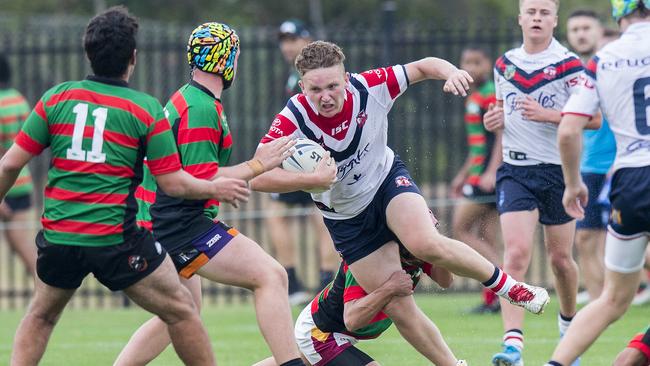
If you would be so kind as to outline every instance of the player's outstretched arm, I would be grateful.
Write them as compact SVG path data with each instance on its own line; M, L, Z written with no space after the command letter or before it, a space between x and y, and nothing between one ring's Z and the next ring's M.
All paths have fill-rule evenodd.
M259 145L252 159L243 163L234 166L220 167L216 173L215 178L222 177L238 178L248 181L259 175L278 167L284 159L291 155L293 146L295 145L295 141L289 137L283 137L264 144Z
M236 205L239 202L247 202L250 194L246 181L240 179L221 177L211 181L198 179L183 170L179 170L174 172L155 176L158 185L167 195L188 199L212 199Z
M9 150L4 154L0 160L0 199L1 201L12 186L13 186L20 172L23 168L31 159L33 155L14 143Z
M582 132L589 121L589 117L580 115L570 114L566 114L562 119L558 129L558 145L562 162L562 169L566 186L563 201L565 209L569 215L575 218L584 218L584 208L587 204L587 190L581 178L580 171L580 161L582 150Z
M467 96L467 93L473 80L469 74L465 71L457 68L452 64L445 60L433 57L428 57L406 64L405 67L410 84L414 84L424 80L432 79L439 80L447 80L442 90L458 95Z
M403 270L394 272L384 284L369 294L359 299L346 302L344 305L344 323L350 332L368 325L378 312L382 310L394 297L403 296L410 296L413 292L413 282L409 274Z
M312 173L302 173L290 172L280 168L276 168L258 176L250 181L250 188L256 191L278 193L292 192L307 189L328 190L337 180L336 175L337 169L334 161L330 156L330 152L326 153Z

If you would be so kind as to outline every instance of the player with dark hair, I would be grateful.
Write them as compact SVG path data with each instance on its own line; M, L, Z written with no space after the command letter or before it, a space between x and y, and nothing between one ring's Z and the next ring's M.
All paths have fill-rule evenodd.
M495 195L496 171L501 162L501 152L500 133L495 134L485 130L482 119L490 104L495 103L494 84L491 77L492 65L491 58L487 50L477 46L467 46L461 54L461 68L467 71L474 80L471 91L465 102L465 123L468 147L468 154L464 164L453 180L450 187L453 198L463 197L467 198L455 207L452 224L454 236L469 245L493 263L500 263L497 240L498 228L498 216L495 204ZM494 313L500 310L498 296L488 289L483 289L483 302L471 310L472 313Z
M285 136L308 138L321 144L335 161L335 174L318 179L314 176L277 169L265 173L251 181L251 188L269 192L284 192L299 189L327 189L324 193L312 194L312 198L321 211L335 246L362 288L369 293L380 287L396 271L401 270L397 241L401 242L416 257L457 274L478 280L497 294L535 313L542 312L549 299L546 290L516 281L465 244L443 236L430 223L429 210L423 197L404 164L387 145L388 114L394 102L410 85L429 79L445 79L444 90L464 97L472 79L468 74L443 60L430 57L406 64L374 69L360 74L346 73L344 65L345 56L339 46L328 42L316 41L303 48L296 61L302 93L292 97L275 119L261 143L266 144ZM437 351L434 325L418 308L412 296L394 297L384 309L406 340L428 359L447 363L454 355Z
M605 273L603 289L599 297L578 312L563 338L557 346L548 364L554 366L568 365L589 348L608 326L623 316L632 301L639 283L639 275L643 268L650 231L650 136L648 108L650 104L650 44L647 39L650 28L650 0L612 0L613 16L623 32L622 36L601 49L588 63L577 92L573 94L564 108L558 134L558 142L562 159L562 167L566 183L563 200L563 204L568 214L581 220L585 215L584 207L588 204L589 197L587 188L580 175L579 168L583 129L600 110L608 121L615 136L617 149L611 186L610 199L612 208L605 247Z
M196 179L182 170L169 124L158 101L148 95L129 88L127 83L135 68L137 20L123 7L113 7L91 19L86 29L83 44L94 74L85 80L64 82L50 89L43 95L26 121L14 144L0 161L0 198L4 197L28 161L50 146L52 154L46 188L41 230L35 239L38 248L37 275L33 299L15 335L11 365L36 365L42 357L53 329L65 306L87 275L91 272L104 285L114 291L122 290L136 303L159 316L166 324L176 351L184 363L195 365L211 365L215 363L211 345L189 291L180 284L172 263L164 250L147 231L138 228L135 221L136 207L134 192L141 179L143 157L147 156L151 171L162 188L170 195L196 199L213 198L234 202L247 199L249 192L244 181L225 177L214 182Z
M259 327L278 365L303 365L293 338L291 313L287 293L287 276L282 266L263 250L260 245L218 219L220 203L214 200L193 200L171 197L159 186L150 210L154 237L170 254L184 285L189 288L198 307L201 303L201 277L216 282L248 289L253 292L256 313ZM236 77L238 56L240 51L239 37L233 29L223 23L209 22L201 25L192 31L187 46L187 57L191 72L191 80L172 95L165 109L171 124L183 167L187 172L200 179L212 179L220 177L230 177L248 180L278 166L289 154L293 142L288 136L258 149L251 160L234 166L227 166L233 143L230 126L226 118L221 100L222 93L231 86ZM164 323L157 317L151 319L138 329L118 357L115 365L143 365L149 363L171 343Z
M24 226L30 219L29 210L32 205L32 196L33 186L29 170L26 166L21 171L14 186L8 191L3 201L0 202L0 218L5 224L5 237L10 246L18 255L24 264L26 269L33 275L35 274L36 260L36 250L30 241L30 236L28 228ZM30 112L29 106L26 100L18 90L10 87L11 70L8 60L4 55L0 55L0 157L6 153L13 143L20 130L22 124Z

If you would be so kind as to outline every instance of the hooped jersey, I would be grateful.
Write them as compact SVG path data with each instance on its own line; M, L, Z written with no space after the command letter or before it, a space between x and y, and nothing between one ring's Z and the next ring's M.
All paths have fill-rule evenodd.
M134 193L142 178L143 160L146 156L153 175L167 174L180 170L181 166L168 121L159 102L147 94L130 89L125 82L90 76L87 80L62 83L47 91L34 108L16 139L17 145L36 156L49 146L52 154L44 196L44 211L41 219L45 238L52 244L96 247L122 244L126 238L137 230L136 219L137 205Z
M0 89L0 148L5 151L9 149L14 142L21 128L22 124L29 114L30 108L24 97L15 89L10 88L8 89ZM29 194L33 191L33 186L30 173L28 167L24 167L21 171L13 187L6 194L7 197L15 197Z
M562 110L573 90L578 84L583 67L579 58L553 38L548 48L540 53L532 54L526 53L523 47L513 49L507 52L496 61L494 74L496 99L503 101L505 117L505 127L502 139L504 161L513 165L533 165L542 163L561 164L557 142L557 124L548 122L538 122L529 120L523 117L518 102L529 96L535 100L543 107L549 109Z
M276 117L261 143L265 143L284 136L307 138L317 142L330 152L337 165L337 181L330 190L320 194L312 194L312 198L326 218L338 220L354 217L366 208L388 174L394 159L394 153L387 145L388 114L396 98L406 90L409 84L404 65L397 65L389 67L376 69L357 74L350 73L345 92L345 101L341 112L330 118L321 116L304 94L299 94L290 98L286 106Z
M475 186L479 185L481 176L489 165L492 151L495 140L495 135L484 128L483 123L483 116L487 112L489 105L495 103L494 88L494 83L490 80L480 85L467 99L465 105L465 115L464 115L468 147L468 156L470 163L467 176L465 183Z
M231 154L232 139L221 101L202 85L193 80L174 93L165 107L170 121L183 168L186 172L199 179L212 179L220 167L227 165ZM155 238L169 251L186 244L196 237L211 229L219 211L219 202L213 199L199 200L182 199L169 196L157 188L155 202L149 210L153 219L153 230Z
M383 311L379 311L373 318L368 325L353 331L347 331L344 320L344 305L351 301L358 300L368 295L353 276L346 263L342 262L332 282L315 297L309 305L315 325L323 332L329 333L335 332L348 334L359 339L371 339L379 336L392 325L392 320ZM402 263L403 269L412 277L414 289L424 272L430 275L432 265L425 263L417 265Z
M650 43L647 38L650 33L650 21L630 25L624 34L617 40L609 44L596 54L589 62L577 92L571 98L565 107L563 113L593 116L600 109L609 122L610 127L614 134L617 148L614 169L649 166L650 162Z

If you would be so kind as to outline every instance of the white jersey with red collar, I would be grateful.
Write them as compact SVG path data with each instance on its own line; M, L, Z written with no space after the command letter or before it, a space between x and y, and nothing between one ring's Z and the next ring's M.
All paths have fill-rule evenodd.
M583 67L579 58L553 38L548 48L540 53L528 54L522 46L508 51L496 61L494 73L496 98L503 101L505 117L505 127L502 140L503 148L503 161L513 165L533 165L543 163L557 164L561 163L556 141L558 124L531 121L523 117L517 102L529 96L535 100L543 107L549 109L562 110L573 89L578 83Z
M650 166L650 42L648 38L650 33L650 21L630 25L624 34L617 40L609 44L595 55L588 63L580 86L565 107L563 113L593 116L600 109L608 121L616 139L617 153L613 169Z
M349 82L346 87L346 98L341 113L329 118L320 115L304 94L298 94L290 98L286 106L276 117L261 143L266 143L280 137L291 135L298 138L308 138L319 143L330 152L337 165L337 181L329 191L319 194L312 194L312 197L326 218L337 220L351 218L357 215L368 206L393 164L394 154L387 144L388 113L395 99L405 91L408 86L408 80L404 66L398 65L371 70L360 74L349 74Z

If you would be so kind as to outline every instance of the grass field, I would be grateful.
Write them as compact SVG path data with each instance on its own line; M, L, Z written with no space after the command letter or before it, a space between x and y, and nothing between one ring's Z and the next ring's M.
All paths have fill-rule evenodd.
M150 315L138 309L123 310L71 310L65 312L52 337L41 365L110 365L132 333ZM460 310L473 306L478 299L478 295L464 294L420 295L416 299L424 311L438 326L457 357L467 359L471 366L490 364L490 358L500 347L502 329L500 317L493 315L463 315ZM203 314L220 365L229 366L249 365L269 355L264 342L256 326L252 305L208 307ZM610 327L607 331L584 357L582 364L588 366L610 365L615 356L627 343L630 337L648 323L648 308L631 308L621 321ZM527 365L542 365L549 357L557 341L557 302L554 298L549 308L543 316L527 316L525 329L526 345L524 358ZM404 366L427 365L427 361L413 350L393 327L378 339L362 343L360 347L383 364ZM8 364L14 332L23 312L2 311L0 315L0 364ZM157 365L176 365L180 363L172 350L168 349L152 364ZM300 309L295 307L295 316Z

